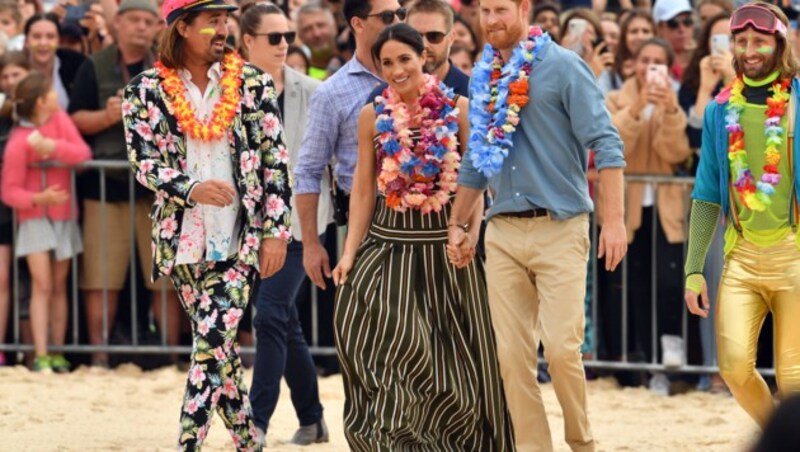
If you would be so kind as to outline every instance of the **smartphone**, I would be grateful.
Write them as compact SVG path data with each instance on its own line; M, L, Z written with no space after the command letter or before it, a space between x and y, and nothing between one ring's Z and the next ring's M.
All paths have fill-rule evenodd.
M580 39L583 35L589 23L584 19L578 18L574 18L569 22L568 29L568 33L576 39Z
M718 55L731 52L730 40L729 35L725 34L715 34L711 36L711 55Z
M605 42L603 38L599 36L592 42L593 49L594 48L595 50L599 46ZM610 52L608 46L604 46L602 50L601 49L600 54L604 54Z
M648 84L662 85L666 85L668 81L668 69L666 65L660 64L650 64L647 69L646 78Z
M87 3L77 5L66 5L65 9L66 13L63 22L78 22L83 19L86 14L89 10L91 5Z

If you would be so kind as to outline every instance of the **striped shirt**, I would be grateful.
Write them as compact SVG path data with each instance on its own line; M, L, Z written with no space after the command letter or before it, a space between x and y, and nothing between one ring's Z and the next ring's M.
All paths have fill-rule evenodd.
M310 100L308 119L295 170L294 194L319 193L321 180L325 168L332 156L336 159L335 173L338 186L347 192L351 191L353 175L358 153L358 117L368 93L382 81L379 77L369 71L354 57L332 76L315 90Z

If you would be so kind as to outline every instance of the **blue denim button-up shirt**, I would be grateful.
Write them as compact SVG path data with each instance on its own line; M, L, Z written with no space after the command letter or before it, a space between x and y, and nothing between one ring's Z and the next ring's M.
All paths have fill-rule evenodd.
M534 61L529 86L529 103L521 110L519 126L513 136L513 146L504 162L500 173L488 179L474 168L468 155L463 159L458 181L459 185L480 189L490 186L495 202L487 215L487 219L500 213L525 211L535 208L546 208L556 220L564 220L593 210L586 174L589 148L596 152L595 162L598 169L624 167L623 144L606 108L604 98L590 69L576 54L551 42L546 44Z

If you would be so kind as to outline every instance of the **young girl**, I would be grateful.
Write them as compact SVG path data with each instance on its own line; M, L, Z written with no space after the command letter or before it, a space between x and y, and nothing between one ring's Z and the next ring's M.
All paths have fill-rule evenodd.
M30 303L30 314L33 332L35 354L34 371L68 372L70 364L61 354L47 355L48 324L53 345L64 345L67 323L67 300L66 283L71 259L83 250L77 223L77 207L72 201L70 169L61 167L40 168L42 162L57 162L72 166L91 158L90 150L67 114L60 110L57 96L46 76L33 72L16 85L14 100L18 122L9 138L2 171L2 201L17 210L19 226L15 248L16 257L26 256L32 279L32 291Z
M3 100L0 104L0 168L1 170L5 147L13 124L11 117L11 97L14 87L19 80L28 74L30 66L27 57L19 52L13 52L5 55L0 64L0 96ZM5 340L7 331L11 289L10 284L11 269L12 221L12 213L10 208L0 202L0 344ZM0 367L6 363L5 354L0 351Z

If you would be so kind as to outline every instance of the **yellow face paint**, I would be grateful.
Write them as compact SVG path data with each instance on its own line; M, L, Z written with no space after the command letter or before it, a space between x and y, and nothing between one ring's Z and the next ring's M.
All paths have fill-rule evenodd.
M199 30L199 33L205 35L216 35L216 31L214 28L210 27L206 27Z

